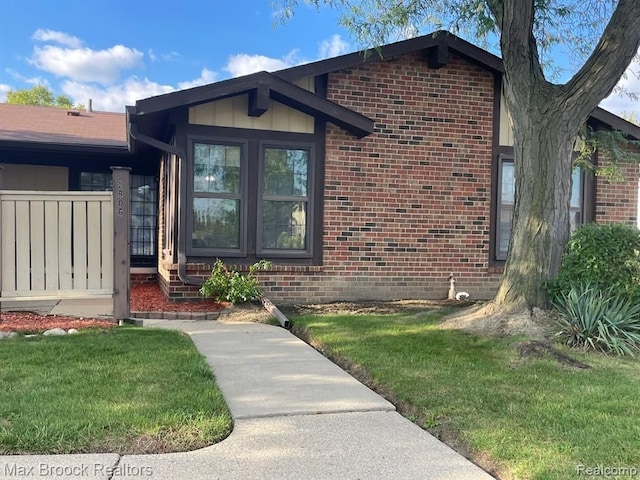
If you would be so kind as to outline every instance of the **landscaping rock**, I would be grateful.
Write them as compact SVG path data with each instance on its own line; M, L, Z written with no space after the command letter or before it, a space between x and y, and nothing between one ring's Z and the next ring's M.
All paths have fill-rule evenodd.
M48 330L43 333L44 336L60 336L67 335L67 332L61 328L55 328Z
M70 334L75 334L79 333L79 330L74 328L70 328L72 329L69 329L67 333Z
M9 339L18 336L18 333L16 332L10 331L12 332L0 332L0 339Z

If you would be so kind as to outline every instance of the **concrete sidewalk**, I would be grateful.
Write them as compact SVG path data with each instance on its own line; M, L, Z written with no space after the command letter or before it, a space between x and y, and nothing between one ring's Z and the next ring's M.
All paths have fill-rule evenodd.
M101 455L0 457L0 478L86 478L125 479L140 478L163 479L376 479L385 478L435 480L488 480L492 477L421 429L395 412L394 407L286 330L265 324L147 320L144 325L181 330L189 334L212 368L234 418L234 431L224 442L193 452L172 454L127 456ZM55 465L66 475L51 475ZM72 467L83 474L75 476ZM42 467L48 475L39 475ZM16 475L7 476L8 468Z

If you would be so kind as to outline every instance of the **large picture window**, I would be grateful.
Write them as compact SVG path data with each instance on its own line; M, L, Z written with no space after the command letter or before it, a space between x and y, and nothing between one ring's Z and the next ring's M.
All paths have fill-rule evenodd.
M505 260L508 254L515 199L515 171L513 158L504 156L499 158L498 184L497 199L498 199L495 238L495 260ZM580 168L574 168L572 175L572 188L570 204L570 226L572 232L585 222L585 185L584 174Z
M229 257L257 257L308 258L312 257L311 240L311 229L314 161L312 146L305 144L271 143L267 141L249 140L243 143L195 139L191 142L192 150L191 190L193 206L191 214L191 245L189 251L190 255Z

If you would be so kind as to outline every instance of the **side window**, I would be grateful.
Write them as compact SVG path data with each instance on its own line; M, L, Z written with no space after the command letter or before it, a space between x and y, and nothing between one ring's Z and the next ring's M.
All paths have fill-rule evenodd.
M495 226L495 260L506 261L509 245L515 198L515 171L513 158L501 156L499 160L498 182L496 218ZM572 231L584 223L585 187L584 174L580 168L575 168L572 173L572 188L570 204L570 227Z

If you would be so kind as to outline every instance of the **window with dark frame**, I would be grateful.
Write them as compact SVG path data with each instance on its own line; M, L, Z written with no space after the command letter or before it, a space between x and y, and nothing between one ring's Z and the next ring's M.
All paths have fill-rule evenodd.
M508 156L500 156L498 166L498 182L496 218L495 227L495 259L501 261L506 260L509 247L515 197L515 171L513 158ZM584 172L578 167L572 171L572 190L570 204L570 226L572 231L584 223L585 197Z
M309 145L252 141L244 142L205 140L198 139L192 142L192 163L191 186L193 206L191 217L191 254L204 256L235 257L308 258L312 257L311 244L311 227L313 183L313 148ZM250 189L244 185L256 185Z
M308 242L307 235L309 194L309 171L310 149L296 149L265 146L263 150L262 181L262 196L259 222L261 226L259 246L262 252L269 250L291 250L306 251Z
M208 144L199 142L194 144L193 163L193 204L192 243L193 247L198 248L242 251L241 223L243 219L242 211L243 193L241 178L242 173L241 162L243 154L243 145Z

